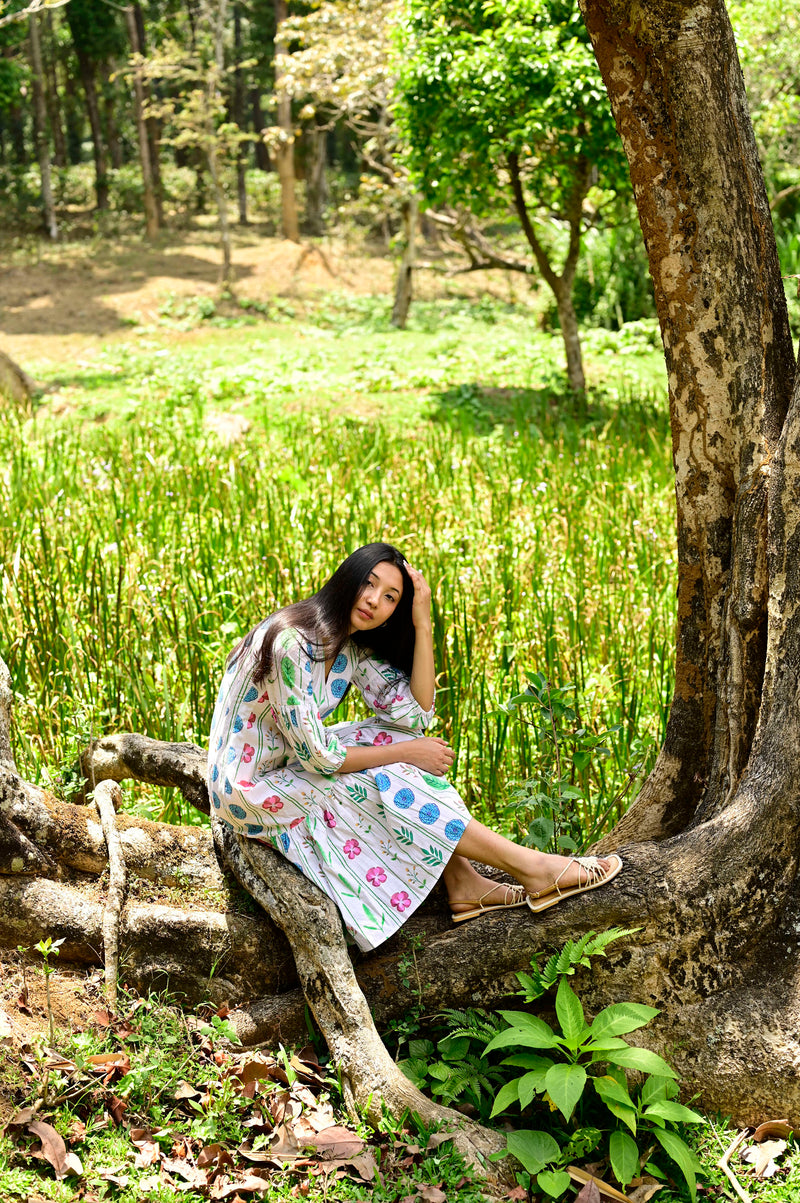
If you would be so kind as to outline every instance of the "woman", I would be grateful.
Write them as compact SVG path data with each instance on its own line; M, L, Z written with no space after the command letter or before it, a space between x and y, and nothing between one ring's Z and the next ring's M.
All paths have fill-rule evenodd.
M209 762L209 790L218 818L240 834L272 844L337 903L347 929L363 951L373 949L396 931L443 875L455 923L470 919L493 909L528 905L537 912L574 893L602 885L621 870L622 860L551 856L513 844L472 819L455 789L444 778L455 756L443 738L422 736L432 717L435 685L429 585L392 545L374 542L352 553L314 596L282 609L254 628L229 657L212 722ZM322 725L354 684L374 716L363 722ZM478 873L469 862L474 859L509 873L520 885L502 885Z

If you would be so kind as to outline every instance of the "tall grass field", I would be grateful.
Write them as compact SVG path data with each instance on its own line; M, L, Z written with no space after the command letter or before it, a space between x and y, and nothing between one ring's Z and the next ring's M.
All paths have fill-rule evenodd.
M476 814L502 827L509 790L534 772L538 753L530 727L500 707L536 671L578 690L581 723L617 727L610 758L595 774L598 805L613 795L632 763L646 771L663 728L671 689L675 570L672 488L666 403L654 331L642 324L617 334L590 332L585 345L593 386L585 400L569 396L561 384L559 341L534 330L529 315L510 305L453 301L416 307L408 332L390 331L383 302L332 297L305 312L217 318L212 310L165 304L162 323L101 345L89 363L61 370L51 364L37 373L50 386L33 415L6 407L0 427L0 650L11 670L15 694L15 755L28 778L58 785L82 740L128 729L160 739L205 741L224 657L240 635L269 612L316 589L351 549L378 538L397 543L432 582L439 681L436 729L456 747L455 779ZM194 821L175 798L131 792L127 804L173 820Z

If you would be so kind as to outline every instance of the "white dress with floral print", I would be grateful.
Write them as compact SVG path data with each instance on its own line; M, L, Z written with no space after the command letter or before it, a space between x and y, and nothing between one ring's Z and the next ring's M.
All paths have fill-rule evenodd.
M419 737L434 713L423 711L411 693L407 677L386 662L369 656L349 640L335 660L326 679L324 661L315 658L315 649L297 629L286 630L275 639L272 676L259 686L252 679L253 664L269 619L259 629L250 648L224 673L211 728L208 783L212 804L220 819L240 834L272 844L337 903L347 929L361 949L370 951L393 934L431 891L471 818L458 793L445 778L433 776L403 762L353 773L338 773L348 746L385 744ZM376 717L362 722L323 726L352 683Z

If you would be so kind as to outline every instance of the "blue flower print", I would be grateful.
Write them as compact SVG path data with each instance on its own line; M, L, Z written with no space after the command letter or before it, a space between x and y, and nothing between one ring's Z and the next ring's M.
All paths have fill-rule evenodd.
M289 714L290 719L291 723L295 728L299 727L299 723L297 715L295 710L291 710Z
M216 792L211 793L212 799L215 809L219 809L221 806L221 801Z
M340 653L336 658L332 666L331 671L336 674L341 674L347 668L347 659L344 654Z
M374 778L374 782L377 789L382 792L388 790L391 786L390 778L384 773L378 772Z
M395 793L393 799L394 805L399 809L405 810L411 806L415 798L414 792L408 788L402 788Z
M229 795L232 794L232 787L230 783L226 777L224 784L224 792Z
M420 821L426 825L432 825L439 819L440 813L440 808L434 803L430 802L425 804L420 808L419 815Z
M217 765L214 765L211 772L211 778L212 782L216 782L219 776L219 770Z
M228 749L226 756L226 763L230 764L236 759L237 755L237 750L233 747Z
M458 843L465 830L465 826L464 822L458 819L453 819L445 826L445 835L447 839L454 843Z
M222 736L220 736L217 743L216 748L216 750L220 750L222 746L224 741Z
M241 716L237 716L234 721L233 728L236 733L240 732L244 725L244 721Z
M244 697L244 702L248 703L254 701L258 696L258 691L253 685L247 692Z
M255 836L261 834L264 830L263 826L256 824L248 824L246 829L249 836Z
M338 699L342 698L347 688L347 681L343 678L340 677L333 680L330 685L331 693Z
M290 847L290 839L287 833L281 833L280 838L281 843L284 851L288 851Z
M246 818L247 814L246 810L242 807L236 804L230 804L229 807L230 813L236 818L242 820Z

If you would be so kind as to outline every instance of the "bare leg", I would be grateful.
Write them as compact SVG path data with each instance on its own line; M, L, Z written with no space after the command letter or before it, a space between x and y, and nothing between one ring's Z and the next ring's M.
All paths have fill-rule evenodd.
M475 860L502 870L520 882L528 893L541 894L553 889L557 877L561 888L567 888L587 879L576 864L568 857L547 854L518 845L487 828L476 819L471 819L444 871L443 876L451 905L476 899L497 883L478 874L468 861ZM601 860L605 869L610 862Z

